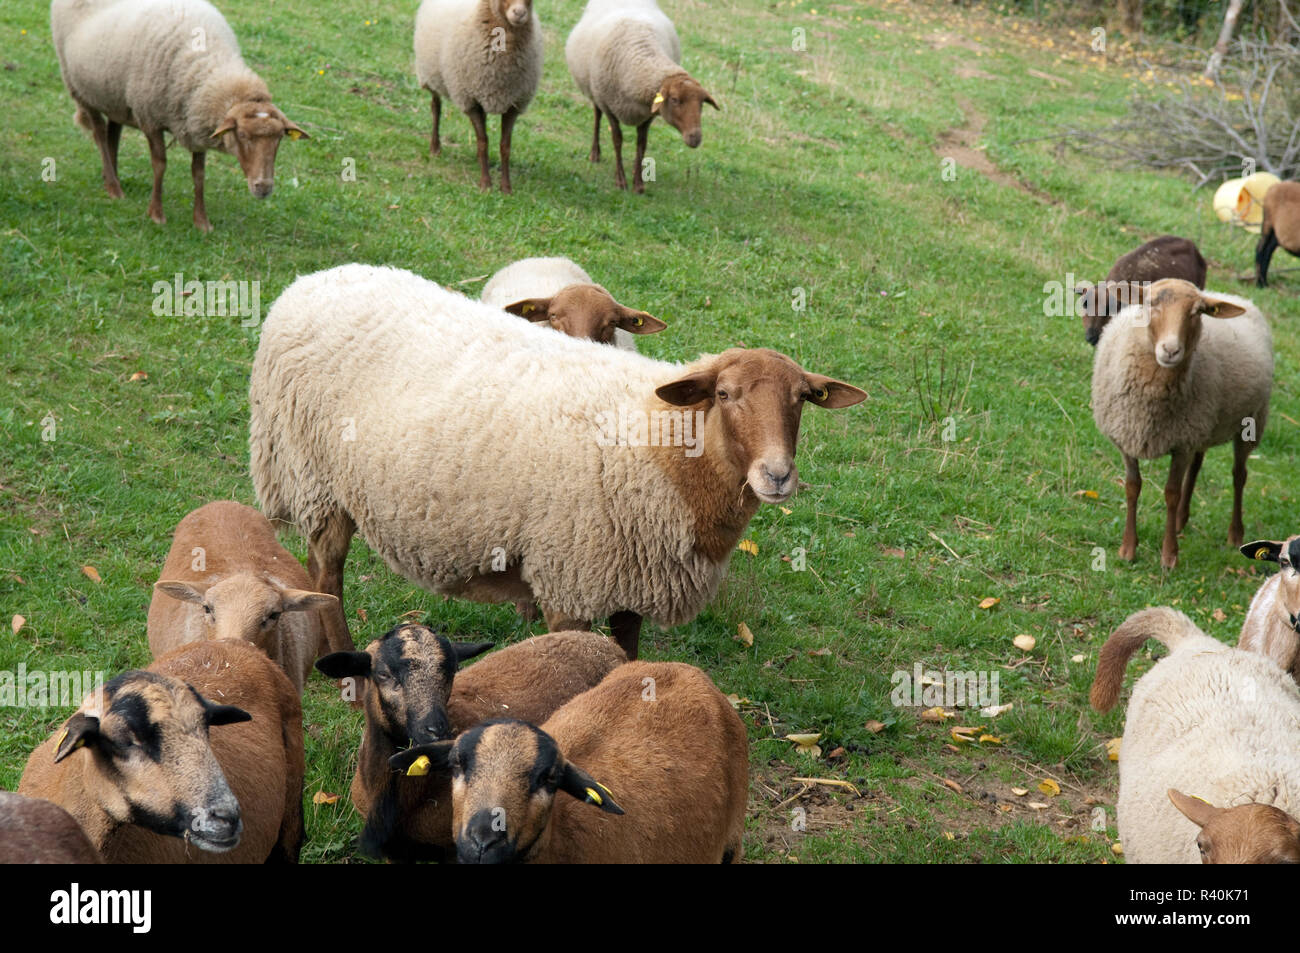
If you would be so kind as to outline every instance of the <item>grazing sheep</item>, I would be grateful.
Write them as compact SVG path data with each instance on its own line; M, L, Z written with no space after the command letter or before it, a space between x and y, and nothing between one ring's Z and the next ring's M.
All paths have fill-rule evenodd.
M338 595L350 539L358 530L394 571L433 591L488 602L538 602L551 631L589 628L592 620L610 616L615 637L630 658L635 658L642 615L666 626L690 620L714 596L736 543L761 502L782 503L799 482L793 459L803 404L845 408L867 397L856 387L810 372L775 351L734 349L681 366L553 333L396 269L350 265L299 278L278 298L266 318L250 378L251 470L256 493L268 517L295 525L307 537L315 589ZM543 486L547 505L536 505Z
M1228 540L1235 548L1244 541L1241 509L1247 458L1261 438L1267 417L1273 372L1272 344L1268 321L1249 300L1214 292L1202 293L1188 281L1165 279L1145 287L1145 303L1126 307L1106 328L1096 349L1092 382L1092 401L1095 424L1120 450L1126 467L1127 514L1120 558L1134 560L1137 546L1136 508L1142 482L1137 461L1172 456L1165 491L1167 518L1160 562L1165 569L1175 568L1178 552L1177 536L1188 520L1191 495L1207 448L1234 441L1234 502Z
M19 864L101 864L99 855L75 819L62 808L46 800L0 791L0 865Z
M273 189L275 155L282 137L310 138L273 105L265 82L243 63L235 36L221 14L205 0L54 0L51 6L52 33L65 85L77 106L76 121L91 132L101 155L105 187L113 199L123 195L117 172L118 146L123 125L141 129L148 142L154 174L148 215L156 223L163 224L162 185L166 163L164 133L169 131L192 156L194 195L193 225L204 231L211 230L204 203L205 156L210 148L236 156L253 196L268 197Z
M1165 234L1119 257L1102 283L1082 282L1075 288L1081 298L1080 309L1087 342L1095 346L1111 316L1127 305L1141 302L1137 286L1166 278L1180 278L1204 289L1208 267L1196 245L1190 240Z
M457 857L463 863L729 863L741 860L748 787L748 747L746 729L732 706L701 670L683 663L628 663L613 670L599 685L575 697L538 727L519 720L497 720L478 725L455 739L417 746L392 757L394 768L450 774Z
M1108 711L1118 699L1128 659L1149 637L1160 640L1170 652L1136 683L1128 706L1119 762L1118 828L1126 859L1131 863L1260 862L1300 859L1300 826L1292 819L1300 809L1300 692L1292 679L1265 656L1227 646L1204 634L1181 612L1163 606L1134 613L1109 637L1100 654L1090 702L1099 711ZM1180 792L1189 792L1209 803L1200 806Z
M673 24L653 0L589 0L582 16L568 37L565 50L570 72L583 95L594 105L594 122L590 162L600 161L600 119L607 113L615 156L615 181L619 189L627 189L622 159L622 123L636 127L637 137L633 191L644 193L643 166L649 127L657 115L679 131L688 147L694 149L702 143L701 112L704 103L720 109L709 93L680 66L681 46Z
M488 160L487 114L501 114L500 148L502 193L512 193L509 164L513 124L533 99L541 78L544 42L540 22L530 0L423 0L416 14L414 42L416 72L420 87L430 90L432 114L431 155L441 154L439 130L443 95L468 115L476 135L481 190L491 190Z
M636 311L617 302L602 286L595 284L584 270L567 257L523 259L505 267L492 276L482 290L480 301L537 323L546 323L556 330L571 336L614 345L629 351L636 351L633 335L655 333L668 327L664 322L642 311Z
M1300 536L1293 536L1283 541L1258 540L1242 546L1241 551L1247 558L1279 563L1280 571L1266 580L1253 597L1238 640L1238 648L1264 654L1300 683L1300 567Z
M1300 182L1281 182L1272 186L1265 195L1263 202L1263 214L1260 237L1256 251L1256 285L1262 288L1267 286L1267 273L1273 253L1279 245L1293 255L1300 256Z
M258 646L285 671L299 694L325 644L325 613L339 612L336 596L309 591L310 579L300 563L278 543L270 523L255 509L230 500L209 503L187 514L178 525L149 609L147 633L155 659L182 645L205 639L243 639Z
M302 797L304 758L301 706L288 677L258 649L244 642L205 641L181 647L142 670L126 671L86 697L78 711L30 755L19 786L19 794L51 800L73 815L105 862L113 863L226 863L297 862L303 836Z
M452 737L483 721L508 716L539 724L569 699L598 684L609 671L627 660L623 652L607 638L590 632L563 632L532 638L500 650L456 673L455 662L487 649L488 645L459 645L423 626L407 625L396 628L362 652L334 654L321 659L316 665L330 677L366 679L363 700L367 718L351 792L353 803L367 821L360 842L365 852L397 860L443 859L453 852L450 783L444 774L409 779L393 772L388 759L407 745Z

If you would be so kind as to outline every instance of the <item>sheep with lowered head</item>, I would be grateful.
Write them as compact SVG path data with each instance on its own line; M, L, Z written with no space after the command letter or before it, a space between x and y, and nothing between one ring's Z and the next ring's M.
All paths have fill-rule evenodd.
M327 644L326 621L340 610L336 596L310 591L310 578L299 562L277 542L273 527L256 509L233 501L212 501L186 515L179 524L149 607L147 635L155 659L184 644L205 639L242 639L258 646L283 669L300 695L313 664ZM348 649L350 642L329 648Z
M1118 258L1102 283L1081 282L1075 289L1080 296L1080 309L1087 342L1095 346L1103 329L1113 315L1130 303L1139 303L1140 297L1137 286L1166 278L1180 278L1191 282L1199 288L1205 288L1207 265L1197 246L1191 240L1165 234L1146 243Z
M670 626L692 619L715 594L734 547L761 502L783 503L799 483L794 456L803 406L848 407L867 397L857 387L808 371L776 351L735 348L682 366L554 333L398 269L349 265L297 279L274 303L264 323L250 381L250 467L256 493L268 517L296 526L307 538L316 589L338 595L351 536L358 531L394 571L433 591L488 602L538 602L551 631L589 628L592 620L609 617L619 646L635 658L642 616ZM537 505L539 487L545 487L546 506Z
M141 129L148 143L154 174L148 216L163 224L162 185L166 162L164 133L169 132L192 154L191 170L194 187L194 225L205 232L211 229L204 203L205 160L208 149L235 155L254 197L266 198L273 189L275 155L282 137L310 138L273 104L265 82L244 64L235 35L220 13L204 0L54 0L51 6L52 33L65 85L77 106L76 121L92 133L102 159L104 184L111 198L123 197L117 173L118 146L123 125Z
M1137 545L1136 509L1142 483L1138 460L1171 456L1170 469L1165 488L1166 522L1160 562L1165 569L1173 569L1178 559L1178 535L1188 520L1192 493L1207 448L1232 440L1234 447L1234 502L1228 542L1237 547L1244 541L1241 509L1247 459L1261 438L1267 418L1273 373L1272 340L1267 318L1248 300L1216 292L1201 292L1191 282L1168 278L1143 287L1144 302L1127 307L1105 328L1095 353L1092 386L1093 416L1098 427L1120 450L1125 464L1126 520L1120 558L1133 561Z
M499 650L458 671L459 662L490 647L485 644L457 644L425 626L402 624L363 651L334 653L319 660L316 667L331 677L361 679L366 722L351 790L353 803L366 820L360 843L365 852L397 860L443 859L453 852L450 784L446 776L405 777L392 771L388 759L411 744L450 738L483 721L507 716L539 724L571 698L593 686L627 658L610 640L593 632L561 632L532 638Z
M600 684L572 699L538 727L520 720L489 721L455 738L413 747L392 757L392 766L411 772L435 772L451 776L453 827L458 859L463 863L733 863L741 860L748 788L748 744L746 730L737 712L700 669L680 663L629 662L614 669Z
M635 126L637 137L633 192L644 193L643 170L649 127L657 116L678 130L689 148L697 148L702 142L701 113L704 102L719 110L714 98L680 65L681 47L674 25L653 0L589 0L581 17L567 39L565 50L567 63L576 84L595 109L590 162L600 161L600 124L602 113L607 114L615 156L615 180L618 188L627 189L622 158L622 124Z
M439 132L443 96L448 98L469 117L475 131L481 190L491 190L488 160L487 114L501 115L500 148L501 170L500 191L511 194L510 163L512 132L516 120L532 100L541 79L544 42L540 23L531 0L423 0L416 13L414 41L415 65L419 86L431 92L432 128L429 151L436 156L442 151Z
M636 351L634 335L655 333L668 327L664 322L644 312L629 308L614 300L607 290L594 282L579 265L566 257L525 258L501 269L488 280L480 295L480 301L537 323L544 323L556 330L571 336L615 345L626 350Z
M1149 638L1157 638L1170 652L1136 683L1128 706L1119 760L1118 827L1126 858L1133 863L1235 863L1300 862L1300 721L1300 691L1290 676L1262 654L1229 647L1204 634L1185 614L1161 606L1132 614L1110 637L1101 650L1090 698L1094 709L1107 712L1118 700L1128 659Z

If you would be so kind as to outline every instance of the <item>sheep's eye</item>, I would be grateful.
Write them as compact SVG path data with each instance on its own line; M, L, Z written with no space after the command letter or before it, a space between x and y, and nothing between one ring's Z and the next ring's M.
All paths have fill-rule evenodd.
M203 609L206 615L211 616L213 615L213 607L209 604L203 604Z
M670 102L675 106L680 105L681 101L680 98L674 96L670 98Z
M719 401L725 401L729 399L729 394L725 391L720 389L716 391L716 395Z
M277 620L281 615L281 611L274 611L269 613L266 620L272 622Z

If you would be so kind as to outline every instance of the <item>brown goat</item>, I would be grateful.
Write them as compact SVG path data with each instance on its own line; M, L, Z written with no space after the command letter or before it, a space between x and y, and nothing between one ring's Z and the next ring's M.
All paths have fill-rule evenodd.
M615 669L599 685L571 700L539 727L518 720L494 721L476 726L454 740L413 747L393 757L393 767L452 775L453 820L458 858L462 863L530 862L545 863L729 863L741 859L748 787L748 747L746 730L737 713L702 671L685 664L630 662Z
M1203 864L1231 864L1300 863L1300 822L1276 806L1254 803L1228 808L1219 808L1170 788L1167 795L1178 810L1201 829L1197 842Z
M62 808L50 801L0 791L0 865L17 864L101 864L99 855L75 819Z
M296 862L303 837L302 794L304 759L301 706L296 692L282 671L259 650L245 642L207 641L184 646L154 662L148 669L124 672L87 697L78 711L29 757L18 793L51 800L73 815L104 860L111 863L227 863Z
M1207 265L1197 246L1190 240L1166 234L1146 243L1120 257L1111 268L1104 283L1082 282L1075 289L1081 298L1080 309L1087 342L1095 346L1111 317L1124 307L1141 301L1140 286L1165 278L1179 278L1190 282L1198 288L1204 289L1207 275Z
M1300 256L1300 182L1280 182L1270 188L1264 198L1260 238L1256 250L1256 282L1258 287L1267 287L1267 273L1273 253L1280 246L1293 255Z
M215 501L196 509L180 520L148 612L148 640L155 659L182 645L206 639L246 640L256 645L281 666L299 694L326 642L325 613L340 611L336 596L310 591L310 579L301 564L277 542L273 527L256 509L231 501Z
M409 744L449 738L485 720L509 716L540 723L573 697L599 683L610 670L626 661L624 653L608 638L589 632L563 632L532 638L500 650L457 673L446 659L470 657L488 646L455 644L425 626L410 625L398 627L360 653L340 653L322 658L317 667L332 677L365 678L363 701L367 719L351 790L353 803L366 820L361 842L364 852L397 860L443 859L454 849L449 778L441 774L407 778L394 774L388 759ZM420 729L425 704L444 713L434 730ZM410 705L417 700L422 703L414 713ZM444 677L450 667L455 679ZM435 684L426 673L437 673Z

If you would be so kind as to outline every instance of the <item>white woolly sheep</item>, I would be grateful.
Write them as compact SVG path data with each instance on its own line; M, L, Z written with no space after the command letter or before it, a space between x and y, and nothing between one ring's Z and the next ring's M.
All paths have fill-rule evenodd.
M1283 541L1260 540L1242 545L1241 551L1248 559L1278 562L1281 569L1261 585L1252 600L1238 640L1238 648L1264 654L1300 683L1300 536L1293 536Z
M845 408L866 398L856 387L806 371L785 355L763 349L732 349L682 367L538 328L402 270L349 264L296 280L276 301L266 318L250 379L250 460L255 492L269 518L296 526L307 539L315 589L338 595L350 538L358 531L394 570L427 589L484 602L538 602L551 631L589 628L592 620L610 616L615 637L630 659L635 657L642 615L666 626L690 620L713 597L741 534L761 502L784 503L799 482L793 459L803 404ZM536 505L543 486L547 505Z
M1180 278L1191 282L1199 288L1205 288L1207 265L1197 246L1190 240L1170 235L1164 235L1145 243L1120 257L1112 267L1103 283L1082 282L1075 288L1080 297L1080 310L1087 342L1095 346L1111 316L1128 304L1140 302L1139 285L1167 278Z
M491 721L474 727L454 740L416 746L391 759L395 768L451 774L454 833L458 859L463 863L732 863L741 860L748 787L748 746L746 730L736 711L702 671L686 664L629 662L614 669L600 684L569 701L539 727L520 720Z
M1132 863L1195 863L1198 859L1223 863L1300 861L1300 826L1292 819L1300 809L1300 693L1292 678L1261 654L1231 648L1204 634L1181 612L1161 606L1132 614L1110 637L1101 650L1091 694L1092 707L1107 712L1118 700L1128 659L1149 638L1157 638L1170 652L1136 683L1129 703L1119 757L1118 827L1126 859ZM1205 802L1199 806L1186 792Z
M99 855L75 819L62 808L50 801L0 791L0 865L19 864L97 864L101 862Z
M1256 251L1256 282L1258 287L1267 287L1267 273L1273 253L1280 246L1293 255L1300 256L1300 182L1280 182L1270 187L1264 198L1260 237Z
M304 760L302 717L298 695L283 672L258 649L244 642L204 641L181 647L142 670L126 671L86 697L78 711L29 756L18 793L50 800L71 813L106 863L230 863L297 862L303 836L302 795Z
M444 774L410 778L394 773L388 759L410 744L450 738L481 722L506 716L540 724L571 698L599 683L613 668L627 661L623 652L607 638L591 632L563 632L537 637L506 647L457 672L456 662L486 649L488 645L452 643L426 626L405 625L394 629L359 653L335 653L318 660L318 668L330 677L363 679L366 722L351 790L353 803L366 820L360 843L365 853L397 860L444 859L453 853L450 782Z
M616 301L605 288L593 282L588 274L572 260L562 257L522 259L501 269L488 280L481 293L480 301L537 323L547 323L554 329L568 335L614 345L629 351L636 351L634 335L655 333L668 327L664 322L644 312L629 308Z
M256 509L231 501L215 501L190 512L178 525L149 609L147 635L155 659L180 646L205 639L243 639L256 645L283 669L299 694L326 642L324 621L339 611L337 597L310 591L310 579L300 563L277 542L273 527Z
M704 103L720 109L709 93L680 66L681 46L673 24L653 0L589 0L581 18L568 37L565 50L570 72L583 95L594 105L594 122L590 162L600 161L600 121L603 112L608 116L615 157L615 183L621 189L628 188L623 168L621 123L636 127L637 137L633 191L644 193L643 168L649 127L657 115L679 131L688 147L694 149L702 143L701 112Z
M509 164L512 132L517 117L526 110L539 85L542 69L544 37L531 0L423 0L416 14L414 42L415 65L419 86L431 92L432 128L429 151L436 156L442 152L439 131L443 95L469 116L475 132L480 173L479 189L491 189L488 160L487 114L501 114L500 151L501 166L500 185L502 193L512 193Z
M1167 517L1160 562L1165 569L1175 568L1178 552L1177 536L1188 520L1191 497L1206 449L1232 440L1234 447L1234 501L1228 541L1236 548L1244 542L1241 509L1247 458L1260 440L1266 422L1273 375L1272 337L1267 320L1250 301L1216 292L1201 292L1188 281L1165 279L1144 287L1145 303L1126 307L1105 329L1096 350L1092 382L1093 415L1098 428L1116 445L1125 460L1127 513L1120 558L1134 560L1137 546L1136 508L1142 482L1137 461L1171 455L1165 494Z
M51 6L52 33L64 81L77 107L76 121L91 132L101 155L105 187L113 199L123 195L117 172L118 146L123 125L140 128L148 142L154 174L148 216L163 224L162 186L166 163L164 133L169 131L192 156L191 170L194 187L194 225L204 231L211 230L204 203L205 151L219 150L237 157L251 193L260 199L269 196L273 187L275 157L281 137L310 138L274 105L264 81L243 63L235 36L221 14L205 0L54 0Z

